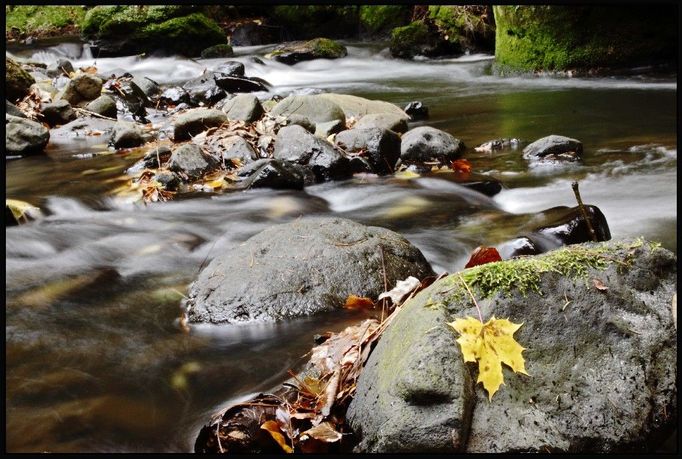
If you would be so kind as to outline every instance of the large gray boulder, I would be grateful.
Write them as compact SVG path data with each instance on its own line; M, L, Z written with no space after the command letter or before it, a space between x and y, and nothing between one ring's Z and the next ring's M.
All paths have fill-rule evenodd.
M43 151L48 142L50 137L49 130L39 123L31 120L6 114L6 156L11 155L26 155L40 153Z
M169 168L171 171L184 173L191 179L195 179L200 178L203 174L212 170L219 165L218 161L211 156L204 153L198 145L192 144L185 144L176 149L172 154L169 161Z
M55 102L43 104L41 110L44 119L50 126L54 126L66 124L76 118L76 114L69 103L64 100L59 100Z
M484 321L493 316L524 324L513 336L526 349L523 353L527 377L503 367L504 383L490 401L481 384L475 384L479 366L463 362L456 333L444 323L468 316L479 316L457 273L444 278L418 294L402 308L373 351L357 384L357 395L349 407L347 418L362 440L356 450L378 452L435 452L498 453L535 452L606 453L654 450L676 425L677 401L677 338L670 307L676 288L676 255L643 240L574 245L534 257L482 265L462 272L480 305Z
M118 122L112 131L110 139L110 143L114 148L118 149L131 148L143 145L146 142L142 131L135 123L127 122Z
M290 42L282 44L275 48L267 57L285 64L292 65L302 61L317 59L335 59L347 56L347 51L346 47L330 39L324 38L316 38L306 42Z
M550 135L535 141L525 147L523 151L523 157L531 161L540 159L547 160L565 160L574 161L580 159L583 151L583 144L578 140L558 135Z
M368 99L357 96L333 93L325 93L314 96L329 101L339 106L343 111L347 118L353 117L357 119L369 114L394 114L408 121L409 117L402 109L391 103L385 101Z
M229 119L234 120L239 120L247 122L252 122L258 120L263 115L264 111L257 97L249 94L239 94L226 102L222 107L222 111L226 114Z
M412 129L402 136L401 151L400 159L406 164L417 163L421 163L435 161L440 163L444 163L460 158L465 148L464 143L447 132L434 128L425 126Z
M274 158L288 161L303 165L308 165L313 171L318 181L335 180L349 178L352 174L349 159L344 156L328 142L315 136L299 125L291 125L280 128L275 143Z
M117 108L116 101L111 97L107 95L102 95L97 98L89 103L85 108L87 110L100 115L116 119L117 117Z
M384 269L389 286L409 276L423 278L432 274L431 268L419 250L398 234L383 228L365 226L345 219L305 217L293 222L268 228L239 245L217 256L199 275L198 279L191 285L185 305L190 322L235 323L257 321L273 321L307 315L340 308L350 294L375 298L384 290Z
M178 116L173 122L174 130L174 140L177 141L187 140L196 135L212 127L217 127L228 121L227 115L219 110L214 109L197 108L188 111Z
M405 133L408 128L406 119L402 116L394 113L374 113L362 116L354 126L353 129L359 129L378 128L390 130L399 133Z
M102 80L95 76L85 73L77 74L55 97L55 101L62 99L68 101L73 107L83 102L94 100L101 95L103 84Z
M5 86L6 98L11 102L15 102L29 94L31 85L35 83L35 78L22 68L20 64L6 55L6 73Z
M291 95L282 100L273 107L271 111L271 116L289 116L294 114L304 116L314 123L321 123L333 121L340 121L345 123L346 118L342 109L334 102L323 98L318 95Z
M249 175L243 184L245 188L262 188L285 189L295 189L300 190L304 188L306 172L304 166L276 159L260 159L240 173L240 175Z
M335 143L341 146L346 152L353 153L357 153L362 152L362 156L366 159L371 166L373 171L378 174L394 173L396 163L400 156L401 138L394 132L386 129L376 128L357 129L356 128L338 133L335 138Z

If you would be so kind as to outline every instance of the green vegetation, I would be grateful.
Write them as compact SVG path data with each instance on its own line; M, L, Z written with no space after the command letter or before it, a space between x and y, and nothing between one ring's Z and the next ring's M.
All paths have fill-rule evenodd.
M77 33L81 23L86 13L85 7L81 6L33 6L15 5L13 6L6 6L6 36L9 37L17 32L22 35L41 36L46 36L70 33Z
M577 245L564 247L538 256L522 257L509 260L485 264L470 268L449 276L444 282L451 291L449 297L453 299L460 298L468 295L465 287L462 283L460 276L473 291L475 296L482 299L491 297L500 292L505 295L509 295L514 291L518 291L523 295L532 292L542 293L539 287L541 274L549 272L555 272L563 276L575 278L586 278L590 269L604 270L612 263L616 261L612 256L614 252L620 249L630 250L643 246L643 240L639 239L633 242L590 245ZM658 247L653 244L650 249L654 250ZM618 262L627 262L622 260Z
M411 7L406 5L378 5L374 6L366 5L360 6L359 17L360 25L365 32L372 35L388 34L391 29L407 24L409 20L411 12Z
M659 59L674 58L677 51L676 20L676 11L667 5L602 7L592 6L539 6L493 6L497 26L495 48L497 63L504 67L520 70L561 70L581 68L632 66L651 63Z
M234 54L232 46L228 44L218 44L205 49L201 53L201 58L211 58L232 57Z
M491 20L487 15L489 14L486 6L478 5L456 6L437 5L439 6L429 6L428 11L428 16L435 24L449 42L457 42L465 48L472 48L491 51L494 49L495 27Z
M345 47L333 40L325 38L317 38L312 40L311 40L305 44L306 47L310 47L317 56L324 58L336 58L345 56L347 52Z
M14 60L6 56L6 76L5 85L6 97L8 100L13 101L22 98L28 94L30 86L35 83L35 79Z
M397 57L411 57L421 52L422 48L428 44L430 40L430 33L426 24L421 21L415 21L410 24L402 27L394 28L391 35L390 49L392 54Z

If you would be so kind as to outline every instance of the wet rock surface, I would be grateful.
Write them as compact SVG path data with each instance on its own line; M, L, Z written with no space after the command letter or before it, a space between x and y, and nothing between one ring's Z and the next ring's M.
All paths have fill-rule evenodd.
M186 144L177 148L171 155L169 163L169 170L176 172L180 172L186 175L190 178L197 178L218 166L218 162L211 156L204 153L198 145L192 144Z
M76 115L71 106L66 100L59 100L55 102L42 105L42 114L46 122L51 126L53 126L65 124L75 119Z
M368 227L345 219L305 217L290 223L271 227L215 258L199 275L198 279L191 286L185 306L190 322L233 323L248 322L256 320L274 321L341 308L349 294L376 297L383 291L382 251L389 286L411 275L422 278L433 273L420 251L398 234L380 227Z
M402 138L400 159L406 164L431 162L444 163L460 158L463 153L465 147L463 142L446 132L431 127L424 126L413 129L404 134Z
M597 453L642 451L669 435L674 425L677 406L676 369L677 340L669 303L676 290L676 255L666 250L643 241L613 243L585 244L560 250L587 250L607 248L605 260L612 260L604 270L588 266L586 277L563 275L551 271L539 273L539 293L501 292L484 301L482 293L474 288L484 319L493 316L524 324L513 337L523 346L528 377L503 369L505 383L490 401L481 384L474 385L477 366L464 363L453 331L444 323L458 317L477 316L468 294L453 296L452 289L458 281L455 274L438 281L406 304L381 338L358 381L357 394L348 411L348 420L362 439L357 452L458 452L475 453L564 452ZM604 287L598 289L591 279L599 279ZM521 260L502 262L512 267ZM497 263L472 269L489 269ZM555 251L537 257L552 257Z
M523 151L524 158L531 161L544 160L544 161L551 160L578 161L581 158L583 150L582 144L579 140L557 135L551 135L537 140L526 146Z
M229 100L221 108L228 118L248 122L252 122L258 120L263 115L264 111L259 101L255 96L247 94L240 94Z
M174 139L177 141L186 140L194 136L211 127L217 127L228 120L227 116L221 111L213 109L207 109L199 108L187 111L177 116L173 123L174 129Z
M42 152L50 139L50 134L49 130L39 123L31 120L6 114L6 155L22 155L37 154Z
M362 156L367 160L371 167L372 171L378 174L394 173L396 163L400 156L400 149L401 141L399 136L395 133L386 129L376 127L372 128L358 128L357 126L352 129L341 132L335 137L335 142L343 148L346 152L354 153L362 152Z
M296 42L286 43L277 47L270 55L270 58L277 61L285 64L292 65L302 61L317 59L336 59L344 57L348 54L344 46L332 40L324 38L317 38L306 42Z

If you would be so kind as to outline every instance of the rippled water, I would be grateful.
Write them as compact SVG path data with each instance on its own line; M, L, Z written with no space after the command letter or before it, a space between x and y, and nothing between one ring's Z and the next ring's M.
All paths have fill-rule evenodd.
M584 164L560 168L529 168L518 152L466 154L475 171L500 179L505 188L492 199L458 185L447 172L414 179L362 178L313 186L303 191L256 190L222 194L196 194L176 201L144 206L113 197L110 192L120 184L120 176L143 152L113 153L95 137L50 147L46 156L9 160L6 164L6 196L41 206L46 218L6 231L6 384L7 450L18 451L189 451L200 426L227 401L278 385L309 350L315 333L339 329L360 319L359 313L339 312L280 324L193 328L189 336L178 328L179 304L188 284L211 258L269 226L305 215L337 215L399 231L420 248L437 271L461 269L473 248L480 244L495 245L513 237L535 211L576 202L569 183L579 179L583 200L603 210L614 238L645 236L676 252L677 134L675 77L634 77L587 79L538 77L502 78L491 75L492 57L479 55L439 61L408 62L392 60L379 45L356 45L349 48L349 57L338 61L319 60L288 66L274 62L254 63L252 56L267 53L268 47L236 48L248 76L259 76L273 84L273 93L332 91L391 101L400 105L421 99L430 109L429 125L448 131L472 147L493 138L516 137L531 141L553 133L579 138L585 146ZM217 64L221 60L190 60L168 57L95 59L77 43L36 50L10 50L18 55L47 63L59 56L69 57L78 65L96 65L102 73L125 71L145 75L163 84L182 82Z

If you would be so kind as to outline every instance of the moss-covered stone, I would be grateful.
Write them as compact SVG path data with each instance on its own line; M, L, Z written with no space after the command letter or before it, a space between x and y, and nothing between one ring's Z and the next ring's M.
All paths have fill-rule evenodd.
M677 52L677 11L674 5L652 5L582 6L493 6L496 24L496 36L495 53L497 62L500 66L518 70L551 70L588 69L602 67L630 67L654 63L663 60L675 60Z
M13 38L17 35L43 36L64 35L73 33L77 33L86 12L84 6L48 6L8 5L6 8L6 34L7 38Z
M394 57L405 58L411 58L417 55L423 55L428 57L432 57L449 54L456 54L462 51L458 41L454 42L450 42L444 39L432 23L423 21L415 21L410 24L402 27L394 28L391 33L390 51Z
M88 11L83 21L81 32L85 38L97 40L104 55L119 55L135 53L162 51L174 52L193 56L213 45L225 44L226 40L225 34L216 23L201 13L194 11L197 7L182 5L158 6L98 6Z
M483 51L490 52L494 51L495 30L492 12L489 6L481 5L460 5L456 6L442 5L428 7L428 17L432 20L448 41L459 43L465 49L472 51Z
M362 5L359 11L359 19L361 31L371 36L375 36L389 34L392 29L398 27L408 24L412 7L405 5Z
M269 54L266 57L291 65L301 61L316 59L335 59L347 56L347 50L344 46L333 40L326 38L316 38L305 42L290 42L279 46Z
M15 61L7 56L6 58L6 79L5 83L6 99L13 101L22 98L28 94L31 85L35 83L35 79Z
M201 58L215 58L232 57L234 54L233 48L228 44L218 44L205 49L201 53Z

